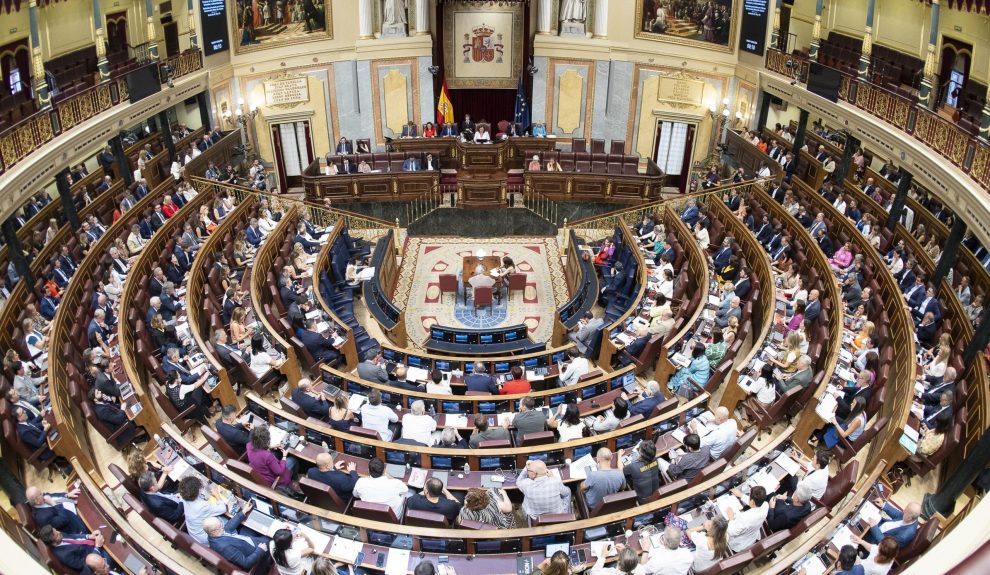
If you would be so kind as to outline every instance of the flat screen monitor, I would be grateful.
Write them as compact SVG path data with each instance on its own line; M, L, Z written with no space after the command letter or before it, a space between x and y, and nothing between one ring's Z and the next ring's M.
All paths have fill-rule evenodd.
M448 456L431 456L431 468L439 470L449 470L453 469L452 457Z
M374 447L354 442L343 441L343 448L344 452L355 457L368 458L370 459L373 454Z
M598 395L598 391L597 386L589 386L581 389L581 394L582 400L586 400L595 396Z
M486 414L492 414L497 412L497 403L493 401L484 401L477 404L479 413Z
M449 361L443 361L437 360L434 365L435 369L445 372L451 371L451 366Z
M462 403L455 401L442 401L441 406L443 412L445 413L458 414L462 412L463 408Z
M576 460L586 455L590 455L592 452L592 446L581 446L573 448L572 460Z
M229 39L226 9L226 2L222 0L200 0L200 12L203 41L203 47L205 56L229 50Z
M494 373L507 373L510 369L510 362L496 362L494 365Z
M368 530L368 542L372 544L387 547L391 546L396 537L396 534Z
M523 364L524 368L530 369L538 367L539 363L539 357L534 357L532 358L528 358L524 359Z
M519 333L516 331L509 331L505 333L505 342L514 341L518 339L519 339Z
M385 450L385 459L386 463L404 465L407 463L406 452L391 450Z
M815 62L810 63L807 86L809 91L833 102L837 102L841 80L841 74L836 70Z
M426 364L428 364L428 360L417 356L409 355L407 358L408 365L411 367L422 367Z
M395 362L401 360L401 354L395 350L386 348L382 350L383 358L388 361Z
M482 344L489 344L493 343L494 339L492 334L481 334L479 337L479 343Z
M558 394L550 396L550 408L556 407L566 401L566 394Z
M438 341L443 341L445 338L445 334L446 334L445 330L434 328L431 331L431 338Z
M454 343L467 344L468 342L468 334L455 334L454 339Z
M566 352L556 352L558 353L554 353L552 359L553 363L559 363L563 362L566 358Z

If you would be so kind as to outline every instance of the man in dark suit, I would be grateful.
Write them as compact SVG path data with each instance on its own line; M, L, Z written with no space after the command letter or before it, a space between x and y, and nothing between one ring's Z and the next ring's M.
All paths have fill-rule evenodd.
M338 143L335 149L337 154L350 154L354 153L353 145L346 138L342 137L338 140Z
M40 461L46 461L53 458L55 455L47 446L47 433L50 427L49 423L38 416L31 416L27 410L23 407L18 406L14 408L14 416L17 423L16 430L21 442L33 452L45 445L45 449L39 458Z
M782 395L786 393L791 389L799 386L803 388L807 387L810 383L813 377L813 371L811 367L811 360L809 356L803 355L798 358L796 371L792 374L783 376L783 379L776 381L775 384L778 394Z
M618 359L621 366L626 366L632 363L634 358L638 358L646 346L649 341L651 336L648 331L648 327L644 325L640 325L636 332L636 338L622 349Z
M456 124L452 123L447 123L442 126L440 136L443 137L455 137L459 135L458 133Z
M330 339L316 332L317 322L315 318L307 320L305 328L296 330L296 335L309 352L317 362L333 363L339 359L340 355Z
M67 244L63 244L60 248L59 262L61 262L62 268L68 272L71 276L75 271L78 266L70 252Z
M100 184L96 186L95 190L96 194L100 194L106 191L111 187L112 183L111 177L107 174L100 183Z
M929 284L926 289L925 295L912 310L912 314L915 319L915 323L920 322L926 313L931 313L936 324L940 322L942 315L941 307L937 298L933 284Z
M177 494L161 493L157 479L152 471L147 471L138 478L138 486L141 491L140 496L142 501L153 515L170 523L177 523L184 519L184 510L181 498Z
M322 245L310 238L305 226L301 221L297 226L297 233L293 241L302 245L304 249L307 253L315 253L319 251Z
M738 277L734 284L734 294L739 297L744 299L748 294L751 287L751 281L749 277L748 270L745 268L740 268Z
M774 234L773 226L770 221L768 216L764 214L761 219L760 225L756 228L755 233L757 241L762 245L766 245Z
M718 250L715 253L712 258L713 264L716 270L720 269L726 265L733 253L732 243L732 239L730 236L726 236Z
M357 166L351 162L349 158L343 158L341 165L339 169L339 173L346 174L350 174L357 173Z
M358 376L364 380L384 384L388 384L388 375L384 367L384 361L381 351L374 356L367 355L357 366ZM497 394L497 386L493 393ZM472 378L469 374L468 378Z
M927 429L936 429L939 419L947 419L951 421L954 407L953 403L954 399L954 395L952 391L948 390L944 390L939 395L940 398L938 403L933 405L926 405L923 410L923 416L920 423Z
M710 447L700 445L700 437L695 433L690 433L685 436L683 442L686 451L662 471L668 482L680 479L692 480L711 462Z
M629 416L642 415L646 418L649 418L654 409L658 405L665 400L664 396L661 392L658 382L652 380L647 383L647 389L640 400L630 405L629 410ZM622 395L625 396L625 391Z
M87 528L78 515L67 507L66 503L72 505L78 493L78 489L65 493L45 493L39 488L33 486L26 488L25 495L36 524L40 526L49 525L57 529L73 533L84 532Z
M402 171L408 172L415 171L420 171L420 163L418 159L414 156L410 156L403 162Z
M150 191L145 178L139 180L137 185L134 190L133 194L136 199L139 200L145 197Z
M862 289L855 274L850 274L846 279L842 288L843 297L847 305L847 309L852 312L863 302Z
M466 391L477 391L490 393L494 395L500 393L495 379L487 373L487 369L484 363L480 362L476 362L473 366L471 374L465 377Z
M115 443L119 448L141 440L137 438L138 429L134 423L129 420L125 412L116 404L112 402L112 398L107 397L95 388L90 390L90 399L93 403L96 417L108 428L111 433L116 433L119 429L124 428L123 432L115 439Z
M217 432L235 452L242 456L246 451L246 446L250 440L250 427L237 421L237 410L236 406L227 404L223 406L221 413L221 419L217 421L215 426Z
M284 276L279 279L280 284L279 293L284 306L289 306L299 298L299 295L293 287L291 278Z
M224 524L216 517L207 518L203 523L203 530L207 534L209 547L242 570L250 571L257 567L256 573L268 573L271 566L271 555L268 550L268 538L238 534L237 530L246 517L253 509L253 505L249 502L229 520Z
M410 120L406 125L404 125L401 131L401 138L414 138L418 136L418 130L416 125Z
M306 475L311 479L320 483L330 486L341 500L345 502L352 497L353 488L359 478L355 464L351 462L345 463L341 461L335 464L330 454L323 452L316 456L316 467L310 468Z
M833 257L835 250L831 238L828 236L826 228L823 227L818 229L815 239L823 253L829 258Z
M259 247L263 239L263 234L259 227L257 218L251 218L249 226L245 229L246 241L251 245L255 247Z
M812 512L810 487L805 484L799 483L791 498L781 495L769 500L769 509L766 521L771 532L775 532L790 529Z
M186 239L181 239L175 246L173 250L175 256L179 267L182 269L183 273L187 273L191 269L194 256L189 241Z
M222 307L221 318L224 325L229 327L233 311L243 305L243 297L235 289L231 287L225 293Z
M98 155L97 160L106 175L112 175L113 169L114 157L109 146L107 146L102 153Z
M235 363L234 355L240 355L245 364L250 364L250 352L246 349L241 349L236 345L229 342L228 337L225 330L219 329L214 332L214 347L222 363L226 366L233 366Z
M306 314L310 311L310 303L308 299L297 299L290 304L287 309L287 319L292 327L296 329L304 327L306 318Z
M809 292L805 312L805 319L813 322L817 320L821 312L820 292L816 289L814 289Z
M300 407L307 416L323 420L327 419L329 414L329 410L332 404L323 393L315 392L312 387L312 383L309 379L303 378L299 380L296 388L292 390L291 395L292 400Z
M39 536L42 541L51 548L52 553L67 567L76 571L82 571L86 565L86 557L92 553L103 555L104 538L100 532L96 531L92 533L63 533L50 525L43 525L39 531Z
M729 193L729 197L723 202L733 211L738 210L741 202L741 199L736 189L732 189Z
M926 376L924 379L928 391L922 394L920 401L925 405L934 405L940 402L941 393L945 391L955 391L957 373L954 367L948 366L941 377L937 376Z
M471 119L470 114L465 114L463 122L461 124L461 132L469 132L472 136L476 128L475 123Z

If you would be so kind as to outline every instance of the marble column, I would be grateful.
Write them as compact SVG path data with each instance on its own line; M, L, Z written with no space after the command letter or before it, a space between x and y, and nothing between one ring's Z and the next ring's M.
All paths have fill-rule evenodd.
M416 0L416 8L415 31L415 35L428 35L430 32L429 28L430 16L428 8L429 4L428 0Z
M546 35L553 33L552 22L552 0L538 0L537 29L537 34Z
M869 70L871 62L873 35L872 36L875 10L875 0L868 0L867 5L865 32L862 45L861 55L859 61L858 74L858 78L862 80L868 80Z
M188 0L187 6L188 12L188 22L190 45L190 49L194 49L198 48L198 42L195 17L194 6L193 0Z
M156 38L156 29L153 14L153 9L152 0L146 0L147 28L147 41L149 45L149 57L155 61L159 60L158 44Z
M373 9L372 0L359 0L359 15L358 22L360 39L370 39L374 38L373 14Z
M782 0L775 0L774 15L773 14L772 28L771 43L770 47L774 49L781 49L779 45L780 43L780 17Z
M931 13L930 34L924 66L924 73L919 92L919 101L924 105L930 109L934 109L937 100L935 69L936 63L936 50L938 39L938 35L940 8L939 0L931 0Z
M95 45L97 56L97 65L100 76L100 81L104 82L110 79L109 66L106 54L106 47L104 39L103 15L100 3L100 0L93 0L93 24L95 35Z
M823 0L817 0L816 5L815 14L812 32L812 37L809 49L809 58L813 61L817 61L818 55L821 31L821 22L824 4Z
M608 37L608 0L595 0L594 24L593 29L593 38L598 38L603 39Z
M30 0L29 5L30 38L31 58L32 84L40 108L48 108L51 104L51 99L46 81L40 42L40 37L37 20L37 0Z

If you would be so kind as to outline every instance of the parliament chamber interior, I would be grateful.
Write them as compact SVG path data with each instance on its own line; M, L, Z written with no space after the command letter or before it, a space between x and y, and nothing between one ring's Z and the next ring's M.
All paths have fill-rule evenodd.
M0 574L449 575L990 574L990 389L990 22L988 0L9 0L0 8L0 278Z

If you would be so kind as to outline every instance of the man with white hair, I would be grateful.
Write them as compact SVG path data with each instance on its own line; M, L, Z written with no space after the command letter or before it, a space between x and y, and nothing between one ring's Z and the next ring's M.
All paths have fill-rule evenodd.
M899 547L903 549L913 541L917 533L919 526L918 520L921 512L920 504L916 502L911 502L901 511L889 503L885 503L880 500L873 500L874 504L882 508L882 512L890 519L882 519L875 525L862 537L862 541L872 544L878 544L884 537L889 536L897 540Z
M739 320L741 320L741 309L740 305L741 301L738 296L733 296L727 309L716 312L714 323L719 328L725 328L729 323L731 317L735 317Z
M790 498L780 495L770 500L767 521L769 529L773 532L791 529L812 511L811 498L811 491L808 485L799 483Z
M646 390L642 398L637 402L631 405L629 409L629 416L631 417L640 414L648 418L656 406L660 404L665 398L661 392L659 383L655 380L650 380L646 386ZM622 395L625 396L625 391Z
M516 486L523 495L524 499L521 507L524 514L532 519L547 513L571 513L570 499L571 495L570 489L556 476L549 471L544 460L529 460L517 478Z
M796 371L791 374L783 374L781 379L774 384L780 396L786 393L792 388L797 387L806 388L812 380L813 375L813 371L811 367L811 358L807 355L800 355L797 361Z
M249 514L253 507L250 502L244 505L244 509L236 513L223 525L217 516L208 518L203 521L203 529L208 538L209 547L241 569L251 570L258 564L257 573L267 573L270 567L270 557L267 538L244 535L239 534L237 530L245 518L245 511Z
M644 565L645 572L651 575L686 575L691 569L694 559L694 555L688 548L680 546L682 535L681 529L669 525L664 531L661 537L661 543L659 547L655 547L648 552L648 559Z
M61 531L71 533L82 533L87 531L86 526L74 511L75 506L74 501L79 492L78 488L67 493L46 493L37 487L31 486L26 489L25 497L37 525L49 525Z
M714 420L715 428L701 439L701 447L709 447L712 459L718 459L736 440L738 433L738 428L736 420L730 417L729 411L726 407L720 406L714 410ZM692 432L697 433L698 425L697 420L692 420L689 425Z
M620 365L623 367L628 365L642 353L651 338L648 325L641 325L636 326L635 332L636 338L622 349L618 357Z
M297 383L297 387L291 392L291 398L303 411L307 416L316 418L322 420L328 420L331 403L324 394L313 391L311 379L303 378Z
M433 444L432 434L437 428L436 421L430 416L425 413L425 403L421 400L416 400L411 405L411 411L403 416L401 421L402 427L402 439L410 440L422 444L429 446Z

